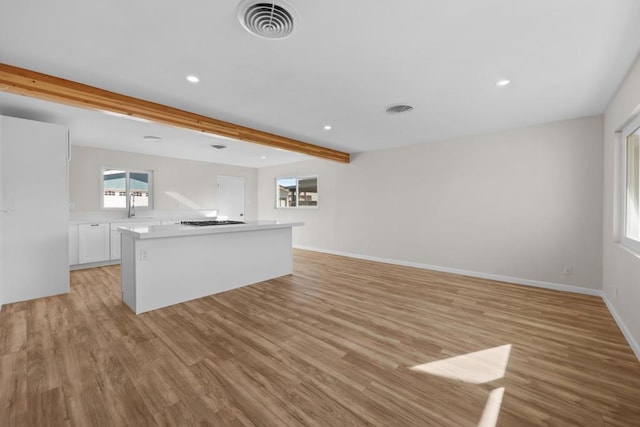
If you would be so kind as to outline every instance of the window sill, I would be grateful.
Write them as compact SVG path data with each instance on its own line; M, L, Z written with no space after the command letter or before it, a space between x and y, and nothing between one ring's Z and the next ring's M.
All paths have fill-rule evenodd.
M615 245L629 254L640 260L640 252L633 248L619 241L614 243L616 244Z

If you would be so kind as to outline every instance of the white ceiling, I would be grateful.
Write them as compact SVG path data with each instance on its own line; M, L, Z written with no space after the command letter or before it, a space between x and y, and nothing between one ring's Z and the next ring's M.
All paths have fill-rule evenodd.
M368 0L275 0L295 12L296 28L286 40L268 40L251 35L237 22L238 1L204 0L173 1L141 0L114 0L94 3L83 0L3 0L0 22L0 61L300 140L352 153L408 145L601 113L640 50L640 0L428 0L382 1ZM82 129L82 145L123 143L127 147L142 136L132 123L83 127L82 122L93 118L66 108L61 114L71 116L72 128ZM188 143L169 149L170 141L182 139L170 129L164 142L147 147L156 154L169 156L172 149L186 155ZM385 107L395 103L408 103L416 109L403 115L384 114ZM11 108L18 97L1 97L2 106ZM191 73L201 78L200 84L188 84L184 77ZM505 78L513 84L499 89L494 83ZM334 128L325 132L325 123Z

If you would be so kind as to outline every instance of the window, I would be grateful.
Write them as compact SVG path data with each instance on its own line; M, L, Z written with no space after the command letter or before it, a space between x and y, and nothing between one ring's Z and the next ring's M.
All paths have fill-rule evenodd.
M276 178L276 208L309 208L318 206L318 189L317 176L307 176L303 177L288 177Z
M623 141L622 152L624 170L623 177L623 211L621 238L622 243L640 253L640 116L638 116L623 130L622 137Z
M130 204L137 209L140 208L152 208L152 171L133 171L118 169L102 168L102 208L128 209Z

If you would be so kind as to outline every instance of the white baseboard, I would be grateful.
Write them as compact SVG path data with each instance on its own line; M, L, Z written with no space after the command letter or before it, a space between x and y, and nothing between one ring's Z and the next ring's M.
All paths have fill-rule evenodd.
M298 245L294 245L295 248L312 251L378 262L424 269L467 276L535 287L596 296L601 296L603 291L599 290L569 285L526 279L500 275L439 266L400 260L383 258L351 253Z
M99 267L107 266L116 265L120 264L120 259L116 259L118 260L111 260L96 262L80 264L70 265L70 271Z
M467 276L492 280L523 285L582 294L597 296L601 297L636 356L640 361L640 347L633 337L607 297L602 290L548 282L533 280L466 270L412 262L400 260L383 258L313 247L298 245L294 245L295 248L300 249L365 260L391 264L412 267Z
M640 359L640 347L618 314L613 305L604 292L602 292L602 297L606 305L617 324L639 361Z

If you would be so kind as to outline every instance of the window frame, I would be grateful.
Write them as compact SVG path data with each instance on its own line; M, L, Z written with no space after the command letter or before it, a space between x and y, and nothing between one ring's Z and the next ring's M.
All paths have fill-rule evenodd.
M620 132L620 146L621 160L620 164L621 168L620 210L621 208L620 217L619 238L620 244L634 252L640 255L640 240L636 240L627 236L626 232L627 228L627 204L628 200L627 196L628 176L628 158L627 137L639 129L640 129L640 113L629 121ZM637 160L640 169L640 154Z
M131 192L130 183L130 173L141 173L148 174L149 178L148 202L148 206L140 206L134 205L136 210L152 210L154 203L154 196L153 192L154 188L153 182L154 178L153 170L137 169L131 169L116 167L103 166L100 170L100 184L101 188L100 195L100 205L101 209L112 211L119 210L124 210L128 211L131 198L130 197ZM126 198L126 203L125 207L106 207L104 204L105 189L104 174L106 170L116 170L125 172L125 191L128 196Z
M319 186L319 178L317 174L310 174L308 175L293 175L279 176L275 177L274 182L275 195L274 199L274 203L275 209L319 209L319 193L320 195ZM285 179L296 179L296 206L279 206L279 192L278 181ZM299 206L299 181L301 180L310 179L315 177L316 181L317 197L317 201L316 205L309 205Z

